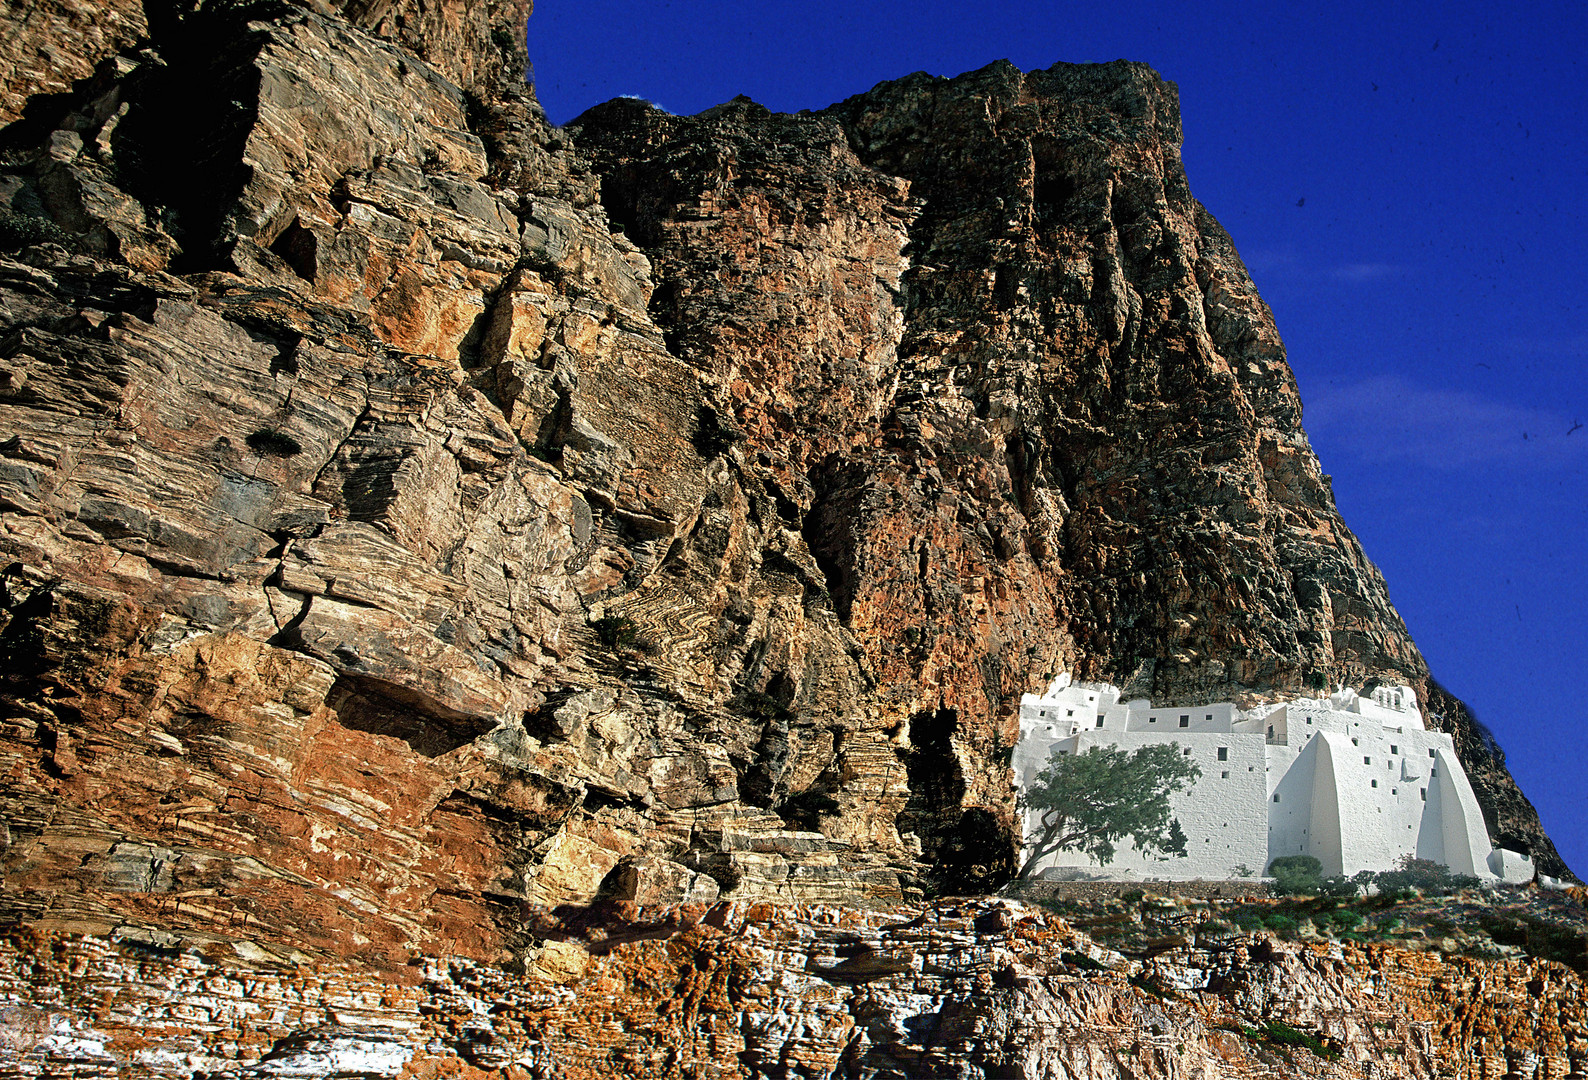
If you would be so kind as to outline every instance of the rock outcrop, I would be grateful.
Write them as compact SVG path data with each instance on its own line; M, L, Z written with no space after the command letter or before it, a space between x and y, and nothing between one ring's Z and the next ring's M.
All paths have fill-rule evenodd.
M1062 668L1173 702L1274 694L1332 680L1410 682L1454 730L1494 834L1527 839L1545 871L1566 872L1489 739L1432 681L1372 564L1342 521L1301 426L1301 404L1272 320L1224 232L1186 187L1175 89L1142 65L991 67L951 80L912 75L820 112L778 117L743 99L686 119L620 100L553 130L524 84L523 0L94 3L8 4L0 226L0 811L5 827L0 916L43 933L189 935L386 966L439 957L521 965L554 952L532 914L602 902L894 904L932 890L975 894L1006 880L1017 848L1008 762L1018 697Z
M17 1076L430 1078L901 1077L1017 1077L1026 1080L1206 1077L1548 1077L1580 1075L1588 1059L1581 976L1554 962L1524 959L1482 960L1380 945L1288 943L1216 930L1199 909L1167 903L1156 921L1181 924L1140 960L1121 955L1062 918L1010 901L970 901L878 912L822 907L723 903L651 913L630 909L614 923L557 928L527 974L512 974L459 959L416 964L378 979L363 965L252 949L197 948L179 935L124 935L119 939L21 935L0 943L0 1067Z

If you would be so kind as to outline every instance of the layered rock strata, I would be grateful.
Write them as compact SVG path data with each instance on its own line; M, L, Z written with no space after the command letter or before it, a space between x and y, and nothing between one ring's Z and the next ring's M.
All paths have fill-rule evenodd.
M1182 925L1137 960L1112 951L1058 917L1009 901L971 901L882 912L732 903L650 912L630 910L613 922L556 927L529 975L513 975L462 960L426 962L377 979L366 965L157 935L16 937L0 944L0 989L9 999L0 1036L0 1065L8 1075L483 1078L1019 1077L1028 1080L1203 1077L1545 1078L1581 1075L1588 1055L1581 979L1552 961L1469 959L1379 945L1282 944L1262 935L1209 934L1195 904L1157 913Z
M51 79L15 61L0 183L0 736L5 916L49 930L204 932L385 962L437 956L517 963L543 946L527 912L612 898L647 904L766 900L885 905L928 889L978 892L1007 878L1016 846L1008 761L1019 694L1061 669L1113 680L1166 703L1284 692L1321 680L1410 682L1454 730L1494 832L1530 837L1541 868L1564 871L1492 745L1433 685L1376 572L1342 521L1300 425L1300 402L1271 319L1226 236L1185 185L1175 90L1142 65L1065 66L1026 75L1002 63L951 81L913 75L813 115L775 116L743 99L688 119L622 100L553 130L523 84L522 5L415 0L392 4L150 1L116 21L62 0L7 10L13 58L72 52Z

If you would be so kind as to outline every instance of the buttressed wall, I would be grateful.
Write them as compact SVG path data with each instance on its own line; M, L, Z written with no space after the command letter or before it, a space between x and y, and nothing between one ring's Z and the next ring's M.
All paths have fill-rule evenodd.
M1080 851L1058 851L1042 859L1033 870L1148 879L1225 879L1263 873L1278 858L1303 855L1317 858L1326 876L1393 869L1405 856L1435 862L1458 874L1494 880L1509 856L1520 881L1532 880L1531 861L1492 842L1450 734L1426 730L1411 686L1380 686L1368 698L1342 687L1326 698L1300 697L1239 711L1231 702L1156 708L1146 699L1120 703L1118 688L1105 684L1072 684L1065 673L1040 694L1023 695L1020 710L1021 737L1012 757L1017 789L1028 792L1054 756L1085 754L1095 748L1135 749L1173 744L1197 765L1198 773L1185 788L1168 795L1170 811L1186 839L1183 852L1142 851L1127 837L1105 868ZM1039 833L1041 810L1031 808L1023 814L1027 851Z
M88 926L248 927L254 939L396 962L423 952L499 959L539 948L530 911L609 895L649 902L726 897L885 902L921 887L981 891L1004 881L1019 846L1008 762L1020 692L1062 669L1171 704L1301 688L1310 678L1412 685L1462 756L1494 833L1527 837L1545 871L1563 870L1491 743L1431 680L1374 567L1335 511L1273 323L1226 235L1186 185L1175 88L1142 65L990 67L951 80L913 74L811 115L777 116L742 98L689 119L624 99L553 130L523 84L522 7L514 3L116 3L55 2L55 21L19 24L14 57L41 56L41 34L76 66L7 68L0 313L0 661L4 914Z

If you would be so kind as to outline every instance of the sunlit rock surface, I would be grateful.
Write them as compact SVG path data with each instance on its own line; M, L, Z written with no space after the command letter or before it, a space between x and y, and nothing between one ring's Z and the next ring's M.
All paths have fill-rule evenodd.
M475 1077L1016 1077L1035 1080L1147 1077L1459 1077L1578 1075L1588 1058L1581 977L1559 963L1525 959L1478 959L1395 945L1288 942L1211 928L1205 902L1125 908L1093 924L1148 921L1157 943L1127 955L1076 923L1016 902L979 899L875 912L819 906L728 903L645 910L621 906L577 923L542 922L547 940L521 974L457 958L377 972L364 964L171 934L104 938L16 936L0 944L0 1067L15 1076Z
M1372 565L1340 518L1300 425L1300 403L1272 321L1226 236L1185 186L1175 90L1142 65L981 70L951 81L911 75L819 113L777 117L742 99L689 119L620 100L553 130L524 84L523 4L440 0L352 3L6 3L0 222L0 861L0 916L30 933L154 944L179 933L206 965L340 963L350 975L444 963L508 966L538 980L586 978L588 952L546 935L538 914L599 904L820 903L855 910L1001 885L1018 850L1009 756L1019 696L1063 669L1169 703L1232 699L1330 680L1414 685L1433 726L1449 726L1494 834L1527 840L1544 872L1565 872L1483 730L1432 682ZM349 1054L373 1071L421 1067L359 1024L318 1016L279 1021L257 1049L259 1076ZM92 1007L74 1005L45 1024L95 1066Z

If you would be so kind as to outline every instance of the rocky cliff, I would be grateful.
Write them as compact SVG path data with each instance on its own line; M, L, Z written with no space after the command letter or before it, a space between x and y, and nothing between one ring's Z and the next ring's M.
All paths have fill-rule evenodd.
M721 902L649 912L629 906L570 923L542 922L548 940L536 969L515 974L460 958L432 958L394 970L292 950L127 929L115 938L23 931L0 941L0 1068L6 1076L486 1079L710 1078L1019 1078L1025 1080L1177 1080L1181 1078L1576 1078L1588 1067L1588 1028L1581 976L1559 963L1522 956L1475 958L1406 943L1281 942L1270 935L1234 933L1203 901L1150 900L1074 920L1001 899L946 902L881 912L819 906ZM1140 949L1103 933L1124 927L1152 936Z
M0 202L0 810L6 826L0 915L45 933L185 933L384 966L430 957L529 964L546 949L532 912L589 904L793 901L862 907L998 887L1015 855L1008 757L1018 696L1063 668L1172 703L1271 694L1333 680L1411 682L1456 737L1495 834L1528 840L1546 871L1565 872L1490 739L1431 679L1377 572L1335 510L1272 319L1224 232L1186 187L1175 89L1142 65L991 67L951 80L912 75L818 113L778 116L742 99L687 119L621 100L552 129L524 84L523 0L7 2Z

